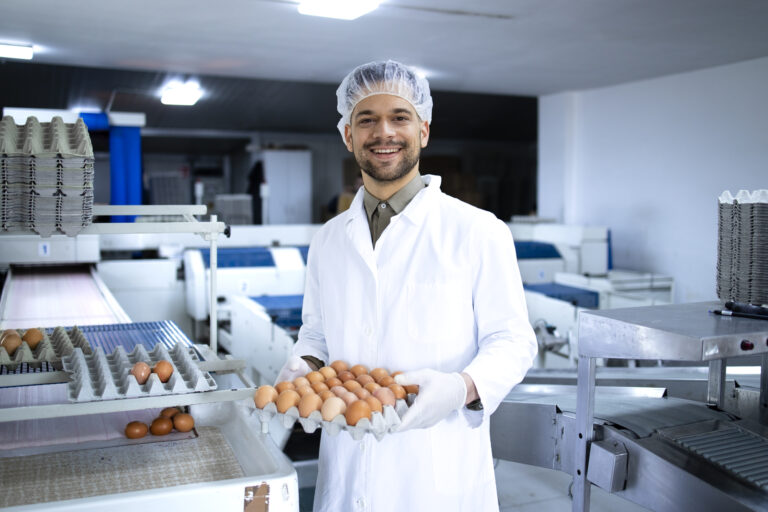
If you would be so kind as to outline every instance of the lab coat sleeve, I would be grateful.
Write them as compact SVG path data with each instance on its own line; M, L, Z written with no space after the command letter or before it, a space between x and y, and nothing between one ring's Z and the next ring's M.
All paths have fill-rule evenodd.
M473 380L483 405L483 411L473 411L463 408L464 416L471 426L475 427L492 414L512 388L521 381L532 364L537 352L537 341L529 320L514 244L509 228L501 220L484 217L473 230L473 242L470 246L473 253L471 260L474 264L473 303L475 320L477 327L477 354L464 370Z
M312 241L308 254L304 296L302 310L302 325L299 332L298 340L293 349L293 354L299 356L313 356L328 364L328 351L323 326L323 316L319 277L318 248L322 243L318 232Z

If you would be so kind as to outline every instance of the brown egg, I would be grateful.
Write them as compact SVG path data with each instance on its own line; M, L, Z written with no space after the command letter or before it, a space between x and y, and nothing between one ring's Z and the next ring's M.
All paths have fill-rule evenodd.
M358 399L363 399L371 395L370 392L362 388L361 388L354 391L353 392Z
M389 375L387 371L388 370L386 370L382 368L376 368L370 371L370 373L371 377L377 382L382 378Z
M132 421L126 425L125 430L125 436L130 439L136 439L144 437L147 433L148 429L147 425L141 422L137 421Z
M27 330L22 338L22 340L26 342L31 350L35 350L40 341L43 339L43 333L39 329L35 328L31 328Z
M18 334L18 333L16 330L12 329L5 329L0 336L0 340L1 342L2 338L9 334L13 333Z
M277 390L273 387L268 385L263 385L258 388L254 395L254 403L257 408L262 409L270 402L276 402L279 394Z
M287 381L283 381L276 384L275 388L279 394L286 390L293 390L297 389L293 382Z
M2 339L2 345L5 349L9 356L13 356L13 355L22 343L21 337L14 331L5 334Z
M298 405L299 413L301 417L306 418L313 412L321 409L323 403L323 399L318 395L313 393L302 397Z
M354 426L363 418L371 419L371 407L365 400L358 400L348 405L345 415L346 420L348 425Z
M140 361L134 364L130 372L136 379L139 385L145 384L151 374L151 370L149 365L144 362Z
M340 379L342 383L347 381L349 380L353 380L357 377L351 372L346 370L341 372L338 375L338 379Z
M319 371L324 378L327 379L333 378L337 376L337 371L333 368L329 366L325 366L321 368L320 367Z
M176 415L181 412L179 408L175 407L170 407L163 409L160 413L160 417L172 418Z
M157 374L160 381L164 383L168 381L171 376L173 372L173 367L170 362L164 360L160 360L154 365L153 372Z
M383 387L387 387L390 385L395 383L395 381L393 377L389 376L385 376L380 379L376 382L381 386Z
M194 420L192 416L186 413L178 413L172 418L174 428L180 432L187 432L191 430L194 426Z
M354 391L362 388L361 384L355 380L349 380L345 382L344 381L343 385L346 389L350 391Z
M337 360L328 365L338 374L348 369L348 367L347 363L341 360Z
M334 386L334 387L330 389L336 396L340 396L344 394L349 391L344 387L342 386Z
M418 394L419 390L419 386L417 385L406 385L404 386L403 386L407 394Z
M402 371L395 371L397 372L393 372L391 375L393 378L403 373Z
M321 408L321 413L323 420L327 421L331 421L337 416L344 413L346 410L346 403L341 398L337 397L331 397L324 401Z
M365 385L364 384L364 389L365 389L371 393L375 390L381 388L381 386L374 382L372 382Z
M351 392L347 392L339 396L348 405L360 399L353 393Z
M313 390L317 393L321 392L322 391L327 390L330 388L323 382L316 382L311 385L311 386Z
M375 382L375 380L371 375L367 374L363 374L359 376L358 376L356 380L358 382L363 386L367 384Z
M385 388L383 387L378 389L373 392L373 397L377 398L383 406L394 406L396 401L396 393L390 388ZM402 390L402 395L404 399L405 396L405 392L406 391ZM395 386L399 386L396 383Z
M304 386L297 387L296 391L298 392L301 397L302 397L308 394L315 394L314 390L308 385L304 385Z
M353 373L355 377L359 377L360 375L368 373L368 368L363 365L359 364L350 368L350 371Z
M301 397L298 392L294 390L289 389L284 391L278 396L277 403L277 410L281 413L285 413L289 409L294 406L298 406Z
M297 378L293 380L293 383L296 389L297 389L304 386L309 386L310 384L309 380L305 377L297 377Z
M150 428L150 432L154 435L159 436L166 435L172 431L173 425L173 421L169 418L163 417L159 417L152 421Z
M332 377L334 378L327 379L325 382L329 389L335 387L333 386L338 386L342 385L342 381L338 378L336 377Z
M374 396L368 396L362 399L367 402L373 412L377 412L382 413L383 409L382 403Z
M328 390L325 390L320 392L319 391L318 396L324 401L331 397L335 397L336 396L332 391Z
M394 393L395 397L398 400L407 398L406 397L406 392L404 388L398 384L394 383L386 387L389 389ZM376 396L375 393L374 396Z
M307 374L306 377L310 384L314 384L319 382L323 382L325 379L325 377L321 372L317 371L312 371Z

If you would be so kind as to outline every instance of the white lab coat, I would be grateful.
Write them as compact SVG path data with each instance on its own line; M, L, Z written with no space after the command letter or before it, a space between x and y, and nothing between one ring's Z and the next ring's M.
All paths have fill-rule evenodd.
M427 186L390 222L373 249L361 188L347 211L329 221L318 232L310 245L302 327L293 353L314 356L326 362L341 359L353 364L387 368L390 372L430 368L446 372L467 372L474 381L485 409L477 413L464 408L432 427L385 435L381 442L369 435L356 442L344 431L335 436L322 432L314 511L341 512L364 511L497 511L498 506L489 435L489 417L513 386L522 380L537 352L536 338L529 323L512 236L507 226L490 214L440 192L440 176L422 176Z

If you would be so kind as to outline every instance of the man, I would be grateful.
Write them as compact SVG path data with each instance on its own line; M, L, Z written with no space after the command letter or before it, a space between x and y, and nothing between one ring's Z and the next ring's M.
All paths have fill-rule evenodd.
M529 324L512 238L507 226L490 214L441 193L439 176L419 175L420 150L428 144L432 104L428 83L404 65L391 61L365 64L352 71L338 88L339 131L363 172L363 187L357 192L350 209L326 223L313 239L309 252L302 327L293 354L277 380L289 380L336 359L405 373L396 377L398 384L419 384L419 393L396 431L377 441L371 434L356 442L345 431L333 437L323 432L314 507L316 511L498 511L489 432L489 417L512 387L522 379L537 352L535 336Z

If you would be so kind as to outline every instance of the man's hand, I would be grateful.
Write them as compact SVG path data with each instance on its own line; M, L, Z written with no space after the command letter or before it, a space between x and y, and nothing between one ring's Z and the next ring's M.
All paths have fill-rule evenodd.
M300 357L295 355L290 357L278 374L275 384L284 381L292 381L298 377L303 376L310 372L312 370L306 361Z
M419 385L419 391L412 405L404 415L397 431L402 431L417 428L428 428L443 420L452 412L464 406L467 398L467 387L464 377L458 373L446 373L428 369L422 369L397 375L394 380L401 385Z

